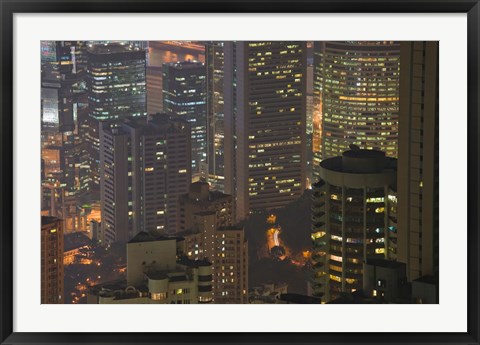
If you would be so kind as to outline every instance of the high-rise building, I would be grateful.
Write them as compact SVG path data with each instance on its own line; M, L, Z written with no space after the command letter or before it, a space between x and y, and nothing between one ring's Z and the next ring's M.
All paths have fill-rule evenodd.
M206 179L207 171L206 161L207 151L206 89L205 80L205 65L197 61L185 61L183 62L168 63L163 65L163 102L164 112L172 116L176 116L184 119L189 122L191 126L192 158L192 172L195 179Z
M146 116L146 55L145 50L129 45L117 43L94 44L87 50L88 68L89 112L90 116L98 120L108 120L128 117L131 116Z
M109 282L95 286L90 289L87 299L87 303L92 304L195 304L212 302L212 264L206 260L190 260L184 257L177 259L177 238L156 237L144 232L139 232L127 245L127 279L122 281Z
M356 145L363 149L372 149L384 151L389 157L397 157L399 90L399 76L400 44L396 42L384 41L380 42L374 41L348 41L342 42L332 41L315 42L314 55L314 107L313 124L314 180L318 179L318 174L321 160L340 155L352 144Z
M212 278L214 303L248 303L248 244L243 227L232 226L232 197L217 191L209 191L209 183L199 182L191 185L189 193L180 199L180 223L185 226L185 231L181 234L184 238L184 247L182 251L191 259L208 259L213 264L213 274Z
M236 196L236 218L241 221L252 211L277 208L282 207L298 198L304 191L306 183L306 42L272 41L264 42L225 42L224 48L225 156L225 192Z
M362 150L352 146L352 150L344 152L342 156L334 157L324 160L320 164L320 181L313 185L312 228L313 252L312 250L313 272L311 282L312 294L327 302L338 297L343 292L350 292L362 288L363 263L366 259L381 258L394 260L396 252L396 206L397 200L396 191L396 159L386 157L384 152L373 150Z
M208 181L211 185L212 189L224 192L225 188L224 148L225 124L224 118L225 114L224 105L224 42L220 41L212 41L206 43L206 71L207 111L207 140L208 144L207 151L208 175Z
M41 220L41 304L63 304L64 296L64 274L63 257L64 253L62 220L53 217L42 217Z
M178 231L179 223L178 198L188 192L191 180L190 127L188 122L161 113L141 118L130 118L117 128L104 123L100 136L100 160L102 223L102 231L106 242L127 241L140 231L174 234Z
M146 116L146 51L135 46L122 43L91 44L87 51L88 66L87 71L88 100L89 116L90 122L88 126L90 130L87 136L90 152L90 166L92 177L92 186L97 190L100 181L99 170L99 134L101 121L122 119L128 117Z
M433 276L438 285L439 255L439 123L439 101L438 42L401 42L401 58L402 70L400 80L400 102L398 176L398 226L399 230L398 243L398 260L407 264L407 274L409 282L426 275Z

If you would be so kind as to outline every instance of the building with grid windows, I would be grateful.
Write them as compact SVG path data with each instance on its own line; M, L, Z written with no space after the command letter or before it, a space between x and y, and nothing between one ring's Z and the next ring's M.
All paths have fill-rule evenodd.
M146 117L127 119L121 126L112 128L108 123L102 129L100 139L100 159L102 224L103 244L118 241L127 241L140 231L168 234L177 233L179 226L178 198L187 192L191 181L190 136L190 127L188 122L177 118L173 119L165 114L157 114Z
M322 161L320 165L320 179L313 187L312 222L312 232L311 236L313 241L312 260L311 292L313 296L320 297L327 302L339 297L341 293L349 293L363 288L363 262L368 259L381 258L395 260L397 244L396 211L397 200L396 191L396 159L386 157L383 152L353 147L341 156L330 158Z
M306 184L306 42L284 41L252 42L225 42L224 48L225 124L225 193L236 195L235 208L237 221L246 218L251 212L282 207L298 198L304 191Z
M88 143L90 158L90 167L92 178L92 186L98 191L100 181L99 168L99 150L100 122L105 121L120 120L132 116L146 116L146 51L130 44L115 42L117 43L92 44L87 50L87 83L88 91L89 131L86 137Z
M314 43L314 104L312 145L314 154L314 180L318 179L321 160L341 155L352 143L363 149L373 149L383 151L390 157L397 157L399 90L400 46L399 42L383 41L366 41L354 42L325 41Z
M206 107L206 100L205 65L197 61L182 61L184 62L167 63L163 65L163 111L169 115L181 118L189 122L191 127L192 159L192 171L193 177L197 180L201 178L205 180L207 176L207 130Z

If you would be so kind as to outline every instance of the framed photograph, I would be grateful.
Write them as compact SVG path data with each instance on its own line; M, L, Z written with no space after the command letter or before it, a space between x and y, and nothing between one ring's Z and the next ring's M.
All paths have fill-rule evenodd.
M194 1L30 1L0 0L2 36L0 40L1 122L0 343L5 344L171 344L175 343L298 344L320 343L479 344L478 128L480 6L477 0L412 2L364 1Z

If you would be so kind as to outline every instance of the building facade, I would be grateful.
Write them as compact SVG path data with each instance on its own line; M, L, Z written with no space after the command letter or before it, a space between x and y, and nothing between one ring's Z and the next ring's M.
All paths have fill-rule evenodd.
M407 277L412 281L425 275L434 276L438 286L439 260L439 136L439 108L438 42L401 42L401 49L402 68L400 89L399 156L398 181L399 190L398 219L399 234L398 243L398 260L407 264Z
M163 77L162 79L163 70L161 66L147 66L146 72L147 90L147 113L152 114L156 113L163 112L163 91L162 93L163 85Z
M327 302L338 297L343 292L351 292L362 288L363 262L368 259L375 258L395 259L396 251L396 159L385 157L385 153L379 151L354 149L344 152L343 156L330 158L322 161L320 167L320 181L313 185L312 224L312 232L313 248L312 252L313 270L311 281L312 294Z
M206 88L205 65L197 61L186 61L182 62L168 63L163 65L163 104L164 110L167 114L181 118L189 122L191 126L192 160L192 172L195 179L206 179L207 136L206 101Z
M245 219L253 211L282 207L295 200L302 194L306 184L306 42L270 41L268 42L225 42L224 52L225 152L225 192L236 196L236 220Z
M61 220L54 217L42 217L41 220L41 304L63 304L64 296L64 268L63 259L64 255L63 234L63 224Z
M127 241L140 231L173 234L178 231L179 223L178 198L187 192L191 181L190 136L190 128L189 123L180 119L174 119L164 114L157 114L142 118L130 118L119 127L112 127L106 124L101 131L101 145L100 156L102 223L102 232L106 242Z
M399 75L400 46L399 42L384 41L380 42L374 41L352 42L325 41L314 43L314 103L313 126L314 180L318 179L321 160L341 155L352 144L356 145L363 149L372 149L384 151L389 157L397 157L399 90Z

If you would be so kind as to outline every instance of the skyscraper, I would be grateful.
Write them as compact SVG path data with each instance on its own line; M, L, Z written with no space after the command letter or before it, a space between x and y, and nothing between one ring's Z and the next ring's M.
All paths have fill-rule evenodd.
M400 47L398 42L383 41L379 42L374 41L356 42L350 41L342 42L315 42L314 55L314 113L313 120L314 182L318 177L319 164L321 160L340 155L353 143L363 149L374 149L383 151L390 157L397 157L398 123L399 89L399 69Z
M144 118L130 118L119 127L112 127L107 124L103 126L101 133L100 167L101 185L102 231L106 242L127 241L140 231L171 234L177 233L179 227L178 208L178 198L186 193L191 182L190 129L188 122L177 118L173 119L164 114L157 114Z
M306 182L306 42L270 41L268 42L226 42L224 51L225 91L225 192L236 196L236 220L244 219L252 211L282 207L298 198L303 192Z
M206 179L207 170L206 161L207 154L206 115L206 96L205 73L205 64L195 61L183 61L185 62L168 63L163 65L163 96L164 112L172 116L176 116L184 119L189 122L191 126L192 144L192 174L195 179L201 178Z
M439 123L438 42L401 42L401 57L402 71L400 79L400 102L398 176L398 226L399 230L398 243L398 260L407 264L407 275L410 281L426 275L433 276L438 287L439 254Z
M207 151L208 173L208 181L211 185L213 189L223 192L225 191L224 143L225 131L225 123L224 118L225 114L224 103L224 42L218 41L211 41L206 44L206 50L207 104L207 138L208 144Z
M362 288L363 263L366 259L375 258L396 259L396 223L396 159L385 157L385 153L374 150L363 150L353 147L342 155L324 160L320 163L320 179L313 187L313 203L312 207L313 273L311 280L312 294L327 302L338 297L343 292L351 292Z
M91 45L87 51L88 64L87 77L89 112L89 132L86 138L89 144L90 152L90 166L92 177L93 187L98 188L100 179L99 174L99 136L100 126L99 121L116 120L132 116L146 116L146 57L145 51L137 47L119 43L105 43L101 44Z
M54 217L42 217L41 220L41 304L63 304L64 294L63 246L63 232L62 221Z

